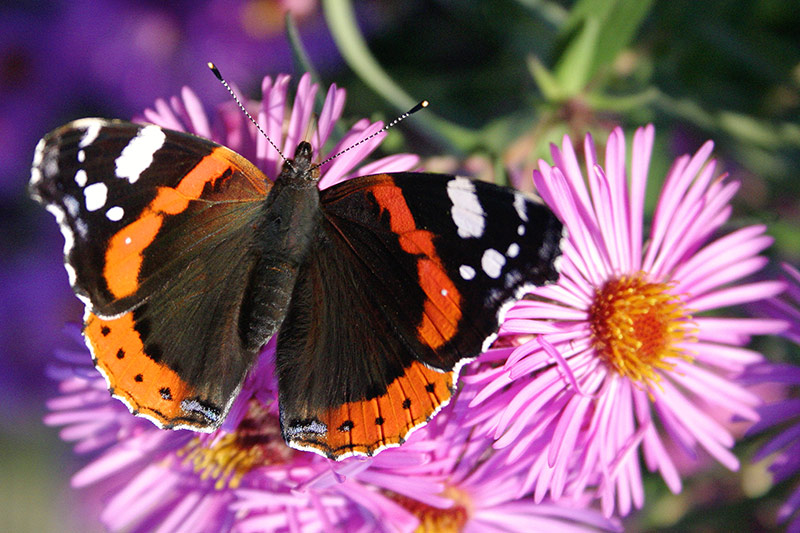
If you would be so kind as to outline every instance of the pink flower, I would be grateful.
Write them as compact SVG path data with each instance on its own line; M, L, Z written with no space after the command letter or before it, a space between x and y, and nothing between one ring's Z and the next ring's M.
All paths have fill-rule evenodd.
M714 145L709 141L693 156L678 157L664 181L646 242L644 222L644 202L655 129L650 126L635 131L629 168L627 162L623 130L617 128L608 138L604 167L600 166L591 136L584 141L585 176L570 140L565 137L562 150L552 147L553 166L541 161L533 178L539 193L568 228L558 284L533 290L531 299L520 301L507 315L497 344L507 347L489 352L485 359L499 362L465 379L482 389L471 403L486 408L470 420L478 430L497 439L495 447L503 451L508 463L525 462L528 471L519 493L532 490L538 502L548 494L554 499L579 496L588 489L597 490L607 516L617 507L623 515L644 502L639 453L650 471L658 470L672 492L681 491L681 478L667 447L669 441L693 458L700 447L729 469L738 469L738 460L730 450L735 440L724 424L729 415L755 422L759 398L731 379L763 356L744 347L752 335L773 333L781 329L777 321L712 316L715 309L761 300L781 292L781 282L741 282L762 268L767 259L757 255L772 243L763 226L751 226L714 238L731 213L730 201L739 185L715 174L716 162L708 159Z
M315 454L288 449L280 435L273 366L274 344L270 344L248 379L222 430L210 435L160 430L145 420L131 416L124 405L108 396L103 378L90 365L87 351L64 352L49 373L59 381L60 395L50 401L46 423L62 427L61 438L76 442L76 452L97 454L95 458L73 477L73 487L92 488L106 499L100 520L111 531L209 531L232 530L242 532L279 531L438 531L447 526L463 532L552 530L578 532L620 530L619 524L588 508L588 498L569 502L539 502L517 492L527 471L519 466L503 464L504 458L491 449L492 439L475 437L463 421L470 397L458 397L427 427L414 433L402 447L389 449L372 458L352 458L336 464Z
M288 89L291 79L289 75L281 74L274 81L268 75L262 82L262 102L245 102L245 106L284 154L291 158L300 141L309 140L320 162L383 128L380 122L370 123L366 118L356 122L338 142L325 152L319 150L327 143L343 111L346 97L345 90L332 85L328 90L323 107L318 118L314 120L314 101L320 86L312 83L307 73L300 78L293 104L288 104ZM157 100L153 109L146 109L141 119L170 129L189 132L211 139L232 149L259 167L267 177L276 178L284 160L231 100L220 107L215 121L210 121L200 100L190 88L184 87L181 98L173 97L169 102ZM419 158L411 154L397 154L363 165L362 161L381 144L383 137L379 135L353 148L321 168L320 188L325 188L349 178L376 173L408 171L417 165Z

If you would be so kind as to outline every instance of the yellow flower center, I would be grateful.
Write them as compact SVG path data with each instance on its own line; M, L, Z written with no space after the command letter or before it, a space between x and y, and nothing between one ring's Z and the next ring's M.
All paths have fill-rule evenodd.
M453 500L454 503L452 507L444 509L430 506L417 500L395 493L387 493L391 499L416 516L419 520L419 526L415 529L415 533L458 533L462 531L469 518L470 512L470 500L467 494L452 487L447 487L442 495Z
M656 383L661 379L656 369L669 370L675 365L669 359L676 358L691 360L691 356L674 346L693 335L694 331L690 316L685 309L679 296L670 293L670 284L649 282L641 275L634 275L608 281L596 291L594 300L589 310L589 316L593 345L599 356L620 375L638 382L643 385Z
M272 414L256 399L252 399L248 408L248 412L235 431L210 440L209 437L195 437L183 448L177 452L178 456L191 463L202 479L216 479L215 488L219 490L238 487L243 476L256 467L289 462L296 451L285 444L281 434L278 418Z

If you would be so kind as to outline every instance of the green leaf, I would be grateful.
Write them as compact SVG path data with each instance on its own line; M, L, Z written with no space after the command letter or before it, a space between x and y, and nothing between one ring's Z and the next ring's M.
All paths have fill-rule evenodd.
M603 22L598 43L598 48L595 55L595 70L612 64L620 52L631 45L639 28L652 7L652 0L620 0L613 3L614 7Z
M621 96L617 96L595 93L587 95L585 101L594 111L609 111L619 113L626 113L634 110L646 108L656 101L659 96L658 90L652 87L640 92Z
M555 77L536 56L529 55L527 59L527 63L529 71L546 101L553 102L560 102L566 97L558 81Z
M562 32L567 42L554 70L564 92L571 97L583 91L599 70L609 67L614 61L620 52L630 45L645 17L649 13L653 0L580 0L573 8Z
M586 18L580 30L568 45L555 68L555 77L564 97L568 98L577 95L585 88L594 72L594 60L600 34L600 22L594 18Z
M330 30L340 52L347 63L365 83L398 109L405 110L418 103L393 81L371 54L359 28L356 22L354 11L351 2L343 0L323 0L324 14Z

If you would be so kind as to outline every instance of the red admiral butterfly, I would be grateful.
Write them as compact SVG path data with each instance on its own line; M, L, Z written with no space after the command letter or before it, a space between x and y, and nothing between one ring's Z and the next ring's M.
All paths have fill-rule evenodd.
M491 345L505 309L529 288L555 279L562 225L547 208L516 191L464 177L422 173L397 173L358 177L319 191L313 146L302 141L274 183L245 158L209 140L156 126L88 117L63 126L46 135L35 149L30 194L54 214L64 236L65 265L74 291L86 306L84 334L96 366L107 380L110 392L136 413L165 428L211 431L220 426L262 346L277 333L276 359L282 432L288 445L338 459L354 455L368 455L401 443L412 430L425 424L452 396L461 366Z

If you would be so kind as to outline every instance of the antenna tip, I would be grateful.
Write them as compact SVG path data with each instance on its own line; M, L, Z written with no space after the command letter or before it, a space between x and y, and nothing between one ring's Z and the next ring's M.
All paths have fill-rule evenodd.
M210 69L218 79L218 80L223 81L223 79L220 72L216 66L212 62L208 62L207 64Z
M429 106L429 102L426 100L422 100L424 101L421 101L408 111L408 114L412 114L420 110Z

